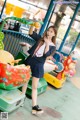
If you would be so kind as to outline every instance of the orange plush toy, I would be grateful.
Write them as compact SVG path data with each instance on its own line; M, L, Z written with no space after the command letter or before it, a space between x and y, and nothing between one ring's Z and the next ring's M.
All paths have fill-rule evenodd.
M64 67L63 71L59 73L58 73L57 77L60 81L61 80L63 75L65 75L71 77L76 73L75 67L77 62L76 60L72 60L72 58L73 57L70 56L66 57L66 58L63 63Z
M63 63L64 67L64 71L66 75L68 75L73 76L76 72L75 68L77 61L76 60L72 60L72 57L70 56L69 55Z

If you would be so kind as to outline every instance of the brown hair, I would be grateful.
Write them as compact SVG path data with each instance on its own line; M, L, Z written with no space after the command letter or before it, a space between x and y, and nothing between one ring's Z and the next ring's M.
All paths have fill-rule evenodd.
M42 38L38 41L38 45L36 49L35 50L33 55L35 55L35 54L40 47L41 46L44 44L44 37L46 36L47 38L47 29L44 33ZM48 29L48 31L51 27L54 31L55 32L55 36L52 37L52 41L55 45L56 44L56 40L57 32L54 26L50 26ZM55 50L54 52L51 54L54 54Z
M50 26L44 33L42 37L39 42L42 42L43 45L44 41L44 37L46 36L47 38L47 30L49 30L51 28L54 30L55 36L52 37L52 41L55 45L56 44L56 40L57 32L56 28L54 26Z

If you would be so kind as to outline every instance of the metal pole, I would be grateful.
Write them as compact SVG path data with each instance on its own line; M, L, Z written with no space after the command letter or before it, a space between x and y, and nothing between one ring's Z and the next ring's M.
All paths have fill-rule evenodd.
M59 49L58 51L61 52L62 49L68 35L73 22L78 11L80 7L80 2L77 6L73 16L70 23L66 33L63 39Z
M5 7L7 0L5 0L1 11L0 18L2 17L3 11Z
M56 0L51 0L51 1L48 8L46 15L44 19L43 24L40 30L39 34L42 35L46 29L49 21L50 19L51 14L52 16L52 12L54 8L54 1Z
M51 15L46 28L48 28L49 25L54 12L56 5L55 5Z
M79 33L75 42L74 43L74 44L69 54L71 54L74 49L75 48L77 44L80 39L80 33Z

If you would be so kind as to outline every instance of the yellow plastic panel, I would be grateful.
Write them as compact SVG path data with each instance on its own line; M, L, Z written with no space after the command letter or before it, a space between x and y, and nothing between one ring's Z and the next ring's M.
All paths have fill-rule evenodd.
M63 85L66 79L64 76L61 80L58 79L54 76L48 73L45 73L44 76L45 80L50 84L57 88L61 88Z

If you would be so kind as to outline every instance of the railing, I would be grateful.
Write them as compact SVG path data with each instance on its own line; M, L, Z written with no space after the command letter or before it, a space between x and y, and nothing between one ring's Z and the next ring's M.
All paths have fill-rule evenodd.
M15 58L19 52L20 51L22 51L22 47L20 46L19 42L26 42L30 44L31 45L33 45L35 42L36 41L29 36L29 35L17 32L9 30L3 30L5 36L3 41L4 45L4 49L11 53Z

